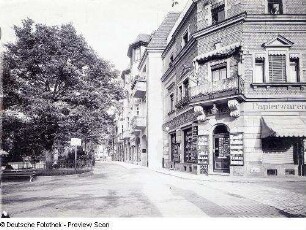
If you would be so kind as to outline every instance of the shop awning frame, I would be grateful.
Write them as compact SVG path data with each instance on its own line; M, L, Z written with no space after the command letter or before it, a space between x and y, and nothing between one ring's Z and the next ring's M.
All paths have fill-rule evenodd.
M292 116L263 116L265 117L261 117L260 126L261 124L261 138L274 137L299 137L301 138L306 137L306 123L300 117Z

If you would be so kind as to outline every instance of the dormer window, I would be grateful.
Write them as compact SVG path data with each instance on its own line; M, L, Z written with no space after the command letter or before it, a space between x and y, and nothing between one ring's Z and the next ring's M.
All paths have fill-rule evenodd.
M283 7L282 0L268 0L268 10L269 14L273 14L274 15L279 14L283 14Z
M220 22L225 20L225 5L223 4L217 7L212 9L212 23L215 24L219 23Z

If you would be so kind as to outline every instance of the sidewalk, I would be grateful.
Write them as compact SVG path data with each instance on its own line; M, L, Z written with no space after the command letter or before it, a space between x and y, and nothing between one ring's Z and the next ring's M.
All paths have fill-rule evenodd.
M241 176L219 175L197 175L189 173L160 168L162 169L153 169L142 166L124 162L112 161L107 163L111 163L119 165L128 169L145 169L154 171L159 173L176 177L184 179L200 181L221 182L227 182L246 183L269 182L304 182L306 181L306 177L259 177Z

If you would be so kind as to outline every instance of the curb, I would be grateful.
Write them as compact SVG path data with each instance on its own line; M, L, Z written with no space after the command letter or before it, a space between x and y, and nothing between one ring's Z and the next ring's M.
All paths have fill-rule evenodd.
M155 169L150 168L139 165L135 165L130 163L113 161L111 162L107 162L107 163L120 165L121 166L127 169L147 169L162 174L172 176L183 179L206 182L220 182L241 183L248 183L269 182L306 182L306 177L297 177L293 178L283 177L273 177L269 178L265 177L257 177L232 176L210 175L206 176L202 175L196 175L178 171L175 171Z

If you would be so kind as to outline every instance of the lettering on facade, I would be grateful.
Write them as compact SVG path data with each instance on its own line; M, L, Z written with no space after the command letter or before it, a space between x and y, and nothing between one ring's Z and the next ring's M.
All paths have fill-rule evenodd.
M231 166L243 166L244 164L244 154L243 137L243 133L231 133L230 136L230 162Z
M284 103L253 103L253 109L255 110L272 111L305 111L306 109L306 104L302 104Z
M180 126L189 122L192 122L197 120L197 116L194 112L192 108L191 110L188 111L183 113L176 117L172 120L164 124L163 126L164 130L167 126L168 127L171 129L169 130L174 129Z

